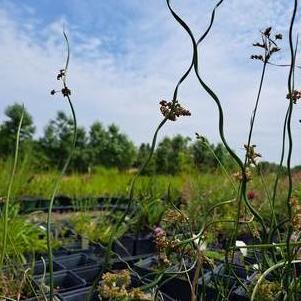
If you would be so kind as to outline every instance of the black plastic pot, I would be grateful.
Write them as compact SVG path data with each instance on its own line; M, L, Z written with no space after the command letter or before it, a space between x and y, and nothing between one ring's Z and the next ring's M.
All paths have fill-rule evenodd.
M134 250L133 255L137 255L153 253L155 252L155 248L154 237L152 234L137 234L139 235L135 236L134 245Z
M164 294L170 298L181 301L191 300L191 288L190 283L186 280L181 278L169 276L169 280L165 279L163 285L159 286L159 290L164 293ZM198 296L203 287L202 285L198 285Z
M144 254L142 255L133 256L123 257L122 260L121 260L117 258L112 260L112 268L117 270L118 269L123 269L128 267L128 264L130 267L134 267L135 264L152 256L154 255L152 254Z
M81 278L85 280L88 286L94 284L94 282L101 279L101 276L104 270L104 263L100 263L100 264L92 266L85 267L81 267L73 270L74 274L75 273ZM117 270L126 269L130 266L131 267L136 262L140 259L146 257L138 256L132 256L130 257L126 257L121 260L117 259L113 259L111 263L111 270Z
M61 271L63 272L58 272L53 274L53 277L54 287L57 293L61 293L67 291L73 290L79 288L84 287L86 284L85 280L81 279L81 278L71 271ZM43 283L43 279L42 276L36 276L34 277L33 278L34 282L39 286ZM49 275L48 273L45 277L43 286L44 285L48 286L49 284Z
M71 206L54 206L52 210L54 212L60 213L64 213L73 211L73 206L69 205Z
M77 239L70 242L63 247L66 251L68 254L72 254L81 253L90 254L94 253L95 249L95 247L90 245L91 244L87 244L86 248L83 248L83 244L81 239Z
M65 293L59 294L60 299L63 301L98 301L99 299L97 291L95 289L94 291L92 287L88 287L84 288Z
M72 206L72 199L69 197L65 195L56 195L54 199L54 206Z
M111 197L101 196L103 197L97 197L97 201L99 205L109 205L107 204L114 205L128 205L126 204L130 201L129 200L128 198L123 196Z
M154 253L155 251L155 247L154 238L152 234L149 234L140 233L136 234L127 234L122 237L114 243L113 248L113 252L114 252L121 256L129 256L133 255L134 256L138 255Z
M23 300L26 301L45 301L44 297L42 296L35 296L37 297L33 297L29 299ZM56 294L54 294L54 296L53 301L61 301L61 298Z
M225 300L225 298L229 298L229 300L231 300L232 294L237 287L237 280L233 277L224 275L212 274L210 278L208 280L205 285L205 293L206 299L204 300Z
M237 289L240 285L233 273L235 273L238 278L244 283L250 282L256 275L256 271L250 267L248 268L232 264L227 265L222 264L216 268L210 276L206 284L206 300L217 300L223 296L227 296L231 300L248 300L244 295L237 292Z
M152 255L138 261L133 265L134 270L140 275L142 275L147 278L150 279L154 279L155 275L157 274L161 272L161 271L157 269L158 263L158 256L156 255ZM162 268L162 271L165 271L173 273L178 271L178 267L176 266L171 266L166 268Z
M28 197L23 197L19 199L20 205L20 212L23 213L28 213L34 211L37 207L39 199L38 198Z
M130 256L134 255L134 239L132 235L124 235L124 236L114 242L112 249L113 252L118 254L118 255L123 257L126 256Z
M45 268L43 262L39 260L34 263L33 274L34 275L39 275L44 274L45 270ZM64 270L65 268L64 266L60 264L55 261L53 261L53 271L56 272ZM47 260L45 260L46 268L46 273L50 272L49 271L49 261ZM30 263L28 266L29 267L31 267Z
M78 275L78 276L86 281L86 285L90 286L91 285L95 283L95 281L100 280L103 272L103 268L102 265L97 265L99 266L95 266L85 267L79 268L73 271Z
M71 269L70 270L78 268L78 267L95 265L96 263L96 261L92 259L87 255L82 253L80 253L76 254L63 256L55 257L55 261L62 265L67 269Z
M36 210L40 210L43 211L48 209L50 201L49 199L41 198L39 198L37 203L37 207Z
M153 280L154 279L156 274L155 267L157 266L158 260L158 256L151 256L144 259L140 260L134 264L134 270L140 275L145 277L145 278Z
M97 260L99 260L105 256L106 252L106 247L99 243L91 243L90 241L90 247L92 251L93 249L93 254Z

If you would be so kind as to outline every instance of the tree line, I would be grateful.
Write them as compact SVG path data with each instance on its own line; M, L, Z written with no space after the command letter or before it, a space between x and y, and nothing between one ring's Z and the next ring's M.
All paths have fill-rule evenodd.
M109 168L117 168L121 170L137 169L148 159L151 149L150 144L144 143L137 147L114 123L106 127L97 120L90 126L88 131L82 126L78 127L76 147L69 170L79 172L86 172L97 166L101 166ZM195 169L208 170L217 168L221 164L230 169L235 164L222 144L213 145L205 138L192 140L181 135L177 135L173 137L165 137L158 143L151 160L144 171L144 174L175 174ZM20 134L20 145L21 155L30 154L33 160L34 167L40 170L58 169L62 167L69 151L71 146L73 126L73 120L63 112L57 112L56 118L48 122L41 137L35 139L35 128L32 116L24 109L22 128ZM5 120L0 126L0 159L4 160L14 153L16 137L19 123L23 108L20 104L16 103L5 109Z

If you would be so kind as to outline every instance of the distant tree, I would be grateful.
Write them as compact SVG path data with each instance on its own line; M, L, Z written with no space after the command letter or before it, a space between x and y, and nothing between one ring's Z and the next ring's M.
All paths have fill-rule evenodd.
M17 103L7 107L5 111L5 114L7 118L4 123L0 125L0 157L6 157L13 154L15 149L15 145L18 128L21 117L22 116L23 106ZM20 134L20 150L24 151L32 146L33 135L35 131L35 128L33 122L32 116L31 116L24 107L24 112L22 126Z
M151 146L148 144L142 143L139 148L138 151L136 160L134 164L135 169L136 168L140 168L146 161L149 157L150 152L151 150ZM147 164L142 172L142 174L147 175L153 174L154 173L156 168L155 163L155 155L154 153L149 163Z
M169 173L169 167L170 163L169 162L171 150L171 140L169 137L165 137L158 145L157 149L156 150L156 172L160 173L165 174Z
M89 133L89 141L88 145L91 156L90 155L91 163L91 164L95 166L98 165L105 165L104 158L107 148L108 150L109 138L109 134L100 122L95 122L91 125Z
M192 144L191 148L193 156L193 160L195 165L198 169L204 169L217 166L216 165L216 160L213 155L209 148L210 147L213 151L215 146L210 144L207 138L202 138L204 139L198 139Z
M107 135L108 133L108 142L105 148L104 154L102 159L105 166L112 167L117 167L122 170L125 169L130 168L135 160L136 156L136 149L132 141L130 141L126 135L119 132L119 128L114 124L113 124L108 127Z
M156 151L156 171L159 173L171 174L175 174L180 172L187 168L187 165L191 165L191 155L188 146L189 138L181 136L182 135L178 135L172 138L165 137L159 144Z
M69 117L63 112L59 111L57 115L55 120L51 120L45 128L44 131L44 136L40 139L39 144L49 161L50 166L61 168L65 162L66 159L71 150L72 146L73 132L73 119ZM89 153L87 150L87 139L85 129L81 127L78 127L77 132L77 139L76 146L70 166L71 169L79 171L85 171L88 169L89 159Z
M73 154L72 159L70 163L70 169L80 172L86 172L88 171L90 166L91 166L91 154L88 147L87 148L88 142L88 137L87 137L85 129L82 127L78 127L77 132L77 136L76 147ZM70 146L72 142L73 141L70 141Z
M258 164L258 172L260 171L261 173L266 174L271 173L278 172L279 165L278 164L265 161L260 161ZM287 171L287 167L286 166L282 166L280 170L280 175L285 175ZM293 170L294 172L294 169Z

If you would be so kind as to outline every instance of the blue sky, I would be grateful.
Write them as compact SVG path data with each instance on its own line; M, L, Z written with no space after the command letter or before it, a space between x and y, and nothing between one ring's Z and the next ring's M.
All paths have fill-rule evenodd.
M151 141L154 130L161 118L158 102L162 99L170 99L177 81L191 60L191 45L188 37L171 16L163 0L85 0L0 0L0 94L0 121L3 117L4 107L17 101L23 102L34 118L39 135L50 118L54 118L57 110L68 110L65 102L49 95L50 89L57 88L56 73L64 65L65 49L61 27L66 27L70 41L72 54L70 65L69 82L79 123L87 127L97 119L107 125L114 122L138 144ZM280 46L282 50L274 60L281 63L288 62L287 40L288 20L293 4L293 0L225 0L218 10L212 31L200 48L200 69L205 80L219 95L225 110L225 132L232 148L238 153L242 153L242 146L246 141L250 116L255 100L261 69L261 64L248 59L255 51L251 45L259 36L259 30L272 25L276 32L282 32L284 36ZM268 68L253 139L265 160L278 161L280 152L282 122L287 104L285 99L288 69L284 68ZM192 74L180 89L179 101L192 112L192 116L166 125L160 136L182 134L194 138L194 133L199 132L214 142L219 142L217 127L217 110L212 101L197 83ZM212 7L216 2L212 0L173 0L173 6L189 24L197 36L201 34L208 23ZM301 117L301 103L295 107L293 119L293 131L295 139L294 164L301 164L301 126L298 122ZM296 29L300 31L300 19L298 15ZM296 73L296 87L301 81Z

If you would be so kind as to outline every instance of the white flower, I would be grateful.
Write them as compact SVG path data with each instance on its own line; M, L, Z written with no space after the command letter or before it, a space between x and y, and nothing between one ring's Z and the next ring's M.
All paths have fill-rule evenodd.
M196 238L199 236L194 234L193 234L192 238L194 239L193 241L195 245L199 250L199 251L203 251L207 249L207 242L203 240L202 241L203 237Z
M235 242L235 246L237 247L241 247L248 246L242 241L236 240L238 241ZM240 248L240 251L244 257L247 256L247 248Z

